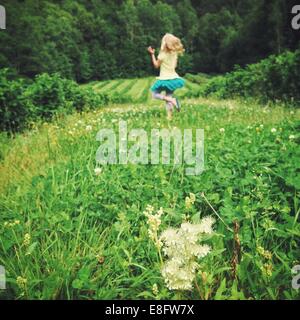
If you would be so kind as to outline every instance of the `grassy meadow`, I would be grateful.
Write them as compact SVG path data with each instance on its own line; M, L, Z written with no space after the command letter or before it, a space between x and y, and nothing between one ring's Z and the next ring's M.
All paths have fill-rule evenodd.
M1 133L0 174L0 264L6 267L7 289L0 291L0 299L272 299L298 299L300 293L292 287L291 268L300 263L299 240L299 186L299 139L300 113L298 109L280 105L261 105L241 100L221 100L210 98L192 98L192 92L197 89L197 82L188 80L185 88L177 92L182 101L182 112L174 114L172 122L167 122L163 103L151 100L149 90L153 77L95 82L87 85L96 92L131 96L132 104L115 104L95 110L57 117L51 122L35 122L30 129L16 135L13 139ZM118 121L127 120L128 128L143 128L149 133L152 128L203 128L205 133L205 170L200 176L185 176L185 164L176 168L172 165L108 165L95 172L95 155L100 143L96 141L96 132L102 128L114 128L118 133ZM168 289L161 274L162 263L154 244L149 238L147 220L144 214L147 205L163 209L159 233L170 227L179 227L183 221L197 221L198 217L213 216L216 220L213 233L206 241L212 248L211 253L198 261L199 265L193 290L188 291ZM195 195L195 199L190 205L185 198Z
M146 78L119 79L96 82L93 82L89 84L82 86L92 88L96 92L100 94L107 94L110 96L115 96L115 95L128 97L128 99L134 103L145 102L153 104L156 102L152 102L151 95L149 89L154 80L153 76ZM184 88L180 89L176 94L179 98L184 98L189 97L199 90L199 86L196 82L186 79L186 83ZM207 80L204 75L200 75L196 79L201 79L203 83Z

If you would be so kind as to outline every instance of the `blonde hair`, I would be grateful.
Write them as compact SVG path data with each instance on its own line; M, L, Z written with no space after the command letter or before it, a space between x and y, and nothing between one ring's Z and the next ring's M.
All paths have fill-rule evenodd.
M161 46L161 51L168 52L175 52L181 55L183 54L185 50L180 39L175 36L171 34L168 33L163 36Z

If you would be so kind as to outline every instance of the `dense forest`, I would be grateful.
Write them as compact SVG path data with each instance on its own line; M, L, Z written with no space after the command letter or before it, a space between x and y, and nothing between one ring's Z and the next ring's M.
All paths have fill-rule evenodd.
M222 73L233 69L236 64L243 65L256 62L272 54L278 54L287 49L295 50L298 46L296 34L291 31L289 18L293 1L285 0L173 0L166 1L146 0L82 0L78 1L66 0L49 1L45 0L7 0L1 2L7 9L7 30L0 32L0 68L9 67L18 74L31 78L37 74L59 72L63 77L82 82L99 79L146 76L154 73L145 49L149 45L159 48L160 40L164 33L171 32L181 37L186 48L186 53L179 66L181 73L191 72Z

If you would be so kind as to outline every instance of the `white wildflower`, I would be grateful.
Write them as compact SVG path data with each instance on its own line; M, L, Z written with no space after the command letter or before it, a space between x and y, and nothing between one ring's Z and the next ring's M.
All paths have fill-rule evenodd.
M223 128L221 128L219 129L220 133L224 133L225 131L225 129Z
M23 244L25 246L29 246L31 242L31 237L29 233L26 233L24 237Z
M4 222L4 227L13 227L20 224L20 220L15 220L12 222L6 222L8 221Z
M294 140L295 139L295 135L290 135L289 138L289 140Z
M190 209L195 202L196 198L195 194L191 193L190 193L188 197L185 198L185 205L187 209Z
M94 169L94 172L96 176L99 176L102 172L102 168L97 167L97 168Z
M167 287L171 290L192 290L193 286L192 284L199 266L196 260L205 257L212 249L207 245L201 245L198 243L201 238L201 234L210 234L213 232L212 225L215 221L212 217L206 217L201 220L199 224L194 224L187 222L182 223L180 229L173 229L171 228L164 231L159 238L163 245L162 251L168 259L165 263L162 270L162 274L165 280Z
M143 213L148 214L152 214L154 210L154 207L150 205L147 205L146 207L146 211Z
M206 256L211 250L211 247L207 245L200 245L202 246L197 246L196 250L194 251L194 255L198 257L198 258L202 258Z
M159 227L161 224L161 216L163 213L163 209L161 208L158 210L156 214L153 214L154 210L153 206L149 205L147 205L146 210L143 212L145 216L146 216L148 220L147 223L149 227L148 232L150 239L154 242L158 249L159 248L161 247L161 242L158 238L157 232L158 232Z
M156 296L159 294L158 285L155 283L152 287L152 293Z
M277 129L276 128L272 128L271 131L272 133L276 133L277 131Z
M16 280L16 282L19 287L19 288L24 290L26 287L27 283L27 279L20 276L18 276Z
M177 230L172 228L170 228L166 230L161 234L160 238L165 241L174 241L176 239L177 235Z
M187 268L182 268L173 260L169 260L164 266L162 270L162 274L165 280L165 282L167 286L170 290L192 290L193 286L192 287L192 283L194 279L194 272L191 270Z
M191 200L191 201L193 205L196 200L196 197L194 193L190 193L189 196Z
M213 231L212 226L215 222L215 219L213 217L209 216L206 216L208 217L204 217L201 221L199 225L198 223L198 229L200 233L204 233L211 234Z

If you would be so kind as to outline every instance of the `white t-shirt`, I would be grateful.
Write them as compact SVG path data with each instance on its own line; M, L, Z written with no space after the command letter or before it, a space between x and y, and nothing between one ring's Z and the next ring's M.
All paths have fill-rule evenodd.
M175 52L168 53L168 52L161 51L158 56L158 60L162 61L161 62L160 71L160 76L156 79L163 80L167 80L172 79L179 78L179 75L177 74L175 70L177 66L178 54Z

